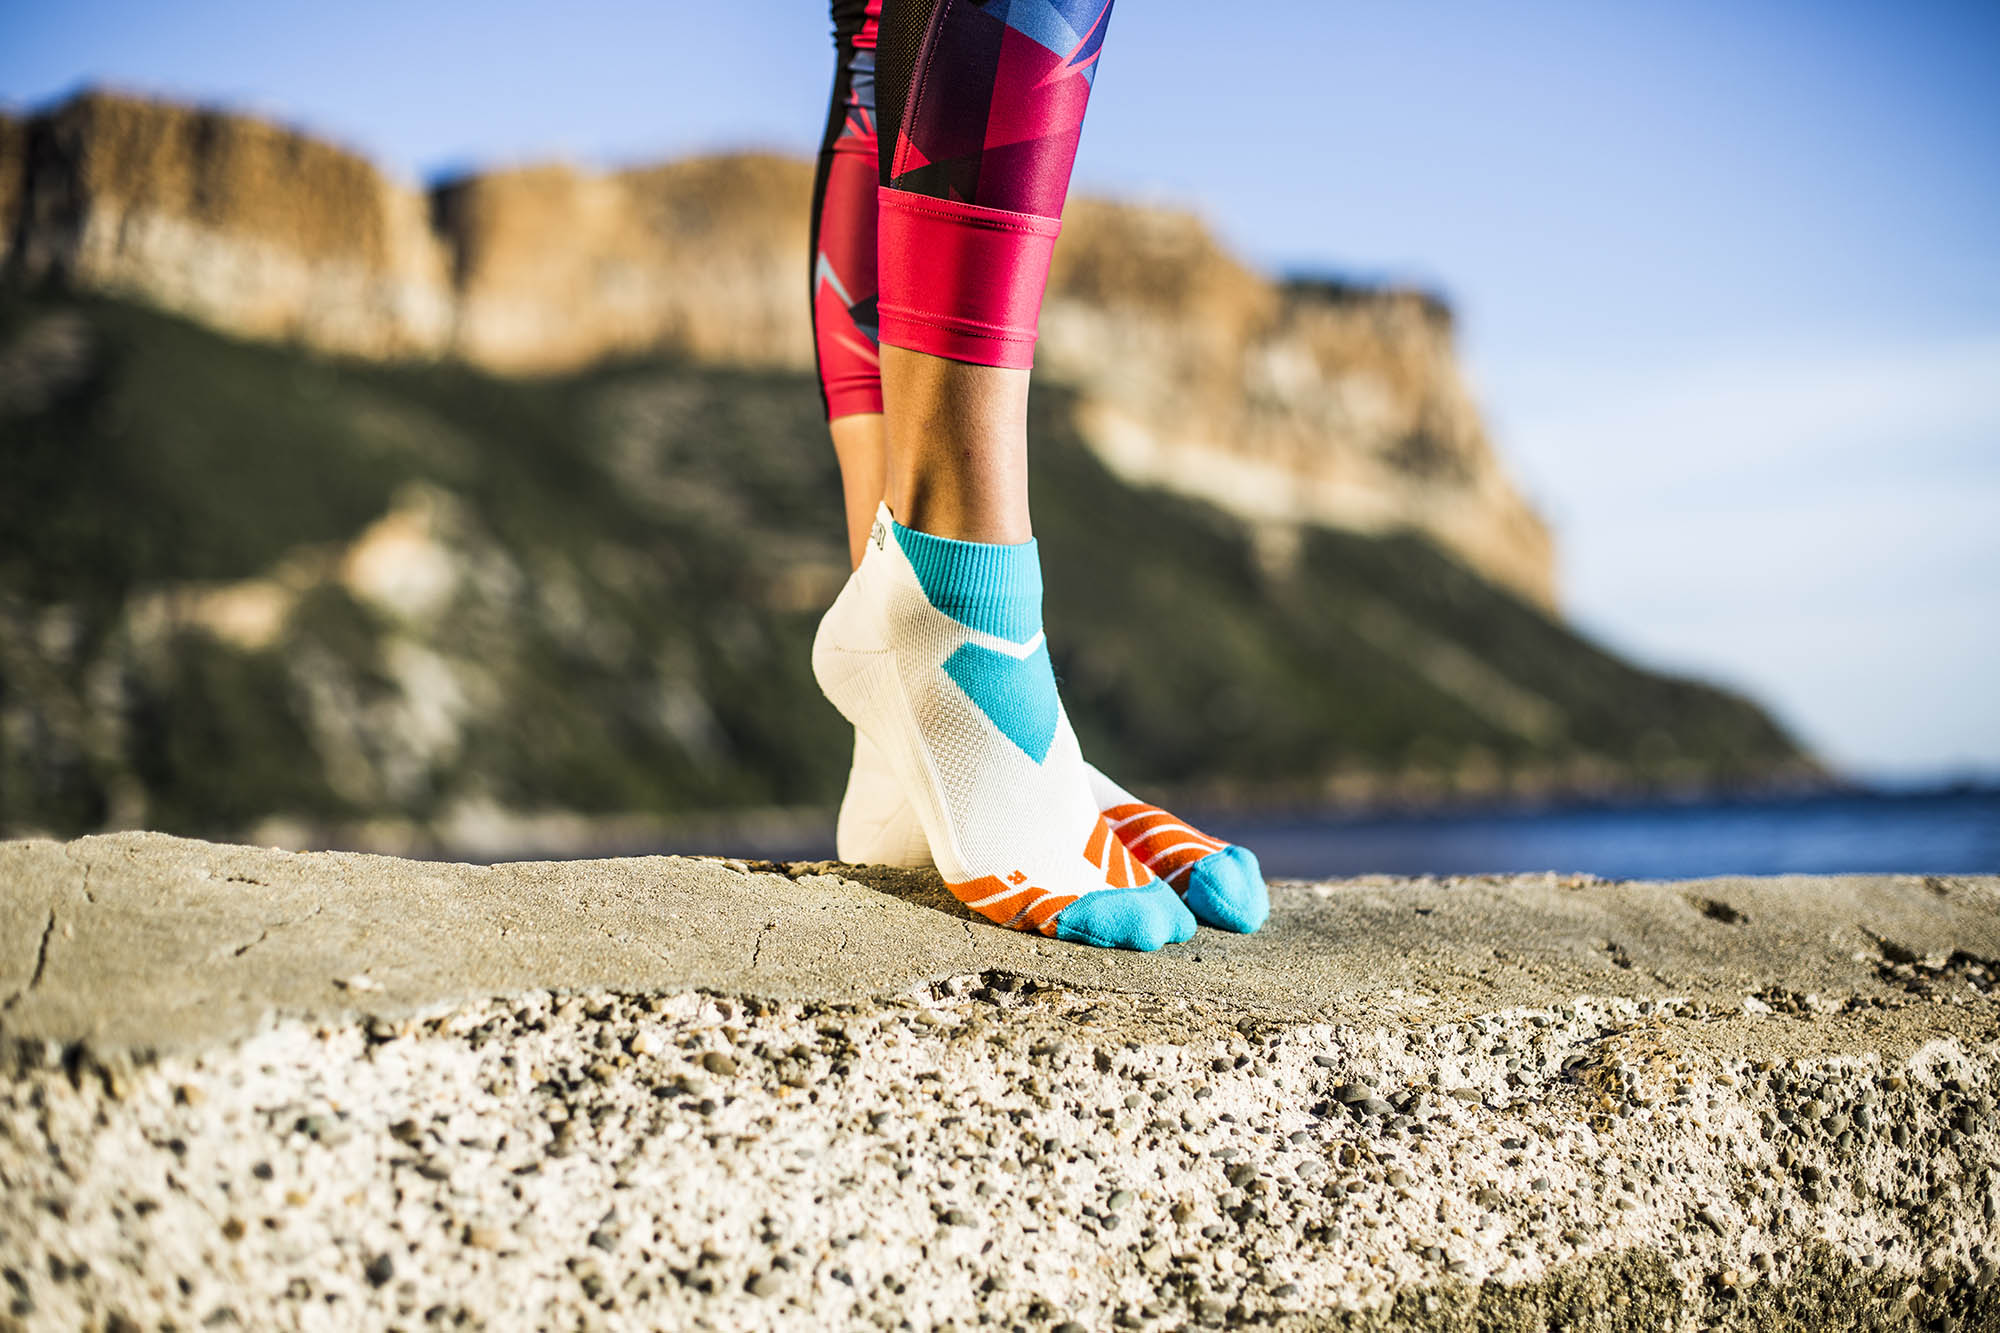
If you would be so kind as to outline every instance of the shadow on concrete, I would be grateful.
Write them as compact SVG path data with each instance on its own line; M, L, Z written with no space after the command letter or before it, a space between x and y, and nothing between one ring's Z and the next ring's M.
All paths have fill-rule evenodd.
M935 869L913 869L879 865L859 865L835 861L811 862L747 862L749 868L783 874L795 880L806 875L832 875L909 903L932 909L958 920L986 923L951 894Z

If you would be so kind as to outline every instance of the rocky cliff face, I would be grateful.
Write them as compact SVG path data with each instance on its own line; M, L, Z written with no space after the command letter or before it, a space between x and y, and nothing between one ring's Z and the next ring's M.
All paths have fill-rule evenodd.
M423 195L387 180L367 161L314 139L247 117L88 93L0 134L0 201L7 201L8 269L31 281L51 278L83 290L139 297L241 335L289 339L331 351L377 357L436 354L449 346L454 317L447 248L431 229Z
M247 117L92 92L24 121L0 119L0 247L15 278L140 298L231 332L370 359L457 358L504 373L554 373L620 354L668 350L723 364L796 367L810 365L805 252L809 165L760 154L717 157L600 175L554 165L473 176L425 194L338 147ZM1041 371L1078 389L1088 443L1127 480L1197 493L1255 522L1266 563L1289 566L1305 527L1419 531L1487 577L1548 609L1557 601L1549 531L1507 478L1455 367L1449 313L1434 298L1408 291L1276 283L1236 262L1191 215L1077 199L1068 211L1044 314Z
M1424 292L1315 283L1276 284L1228 256L1192 215L1079 199L1067 212L1042 325L1041 363L1085 390L1082 425L1091 444L1114 470L1135 483L1186 490L1254 521L1266 560L1283 565L1293 560L1300 526L1317 523L1363 532L1418 530L1490 578L1553 610L1556 602L1551 535L1506 476L1456 367L1450 311Z

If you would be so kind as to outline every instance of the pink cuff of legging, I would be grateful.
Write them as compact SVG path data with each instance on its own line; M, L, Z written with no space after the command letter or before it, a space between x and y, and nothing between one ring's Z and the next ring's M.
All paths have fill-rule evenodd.
M886 187L878 191L878 307L881 343L960 361L1006 368L1031 368L1038 317L1060 219L943 200Z
M857 376L824 380L827 415L829 422L846 416L861 414L879 414L883 412L883 398L879 375Z

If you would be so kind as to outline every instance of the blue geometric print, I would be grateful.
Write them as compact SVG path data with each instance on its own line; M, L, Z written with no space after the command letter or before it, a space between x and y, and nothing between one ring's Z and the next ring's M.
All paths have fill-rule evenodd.
M1024 34L1054 54L1065 57L1076 48L1080 39L1079 35L1055 5L1046 0L1011 0L1000 15L1006 25Z
M942 667L998 729L1038 765L1045 761L1056 731L1060 708L1052 667L1045 642L1023 660L970 641L957 648Z

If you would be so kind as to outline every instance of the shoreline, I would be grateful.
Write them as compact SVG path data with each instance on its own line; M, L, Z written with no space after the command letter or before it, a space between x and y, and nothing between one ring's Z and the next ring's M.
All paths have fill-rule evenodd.
M591 815L567 811L510 811L494 806L470 806L431 821L391 818L333 821L273 816L247 828L185 835L297 852L352 852L482 864L535 859L567 860L636 855L728 855L748 847L762 861L822 860L832 856L833 808L812 806L751 807L661 815L642 813ZM1576 814L1754 810L1850 799L1896 803L1968 796L2000 796L2000 779L1979 775L1891 783L1836 777L1674 787L1575 787L1538 794L1495 797L1383 797L1370 801L1336 803L1277 792L1223 799L1192 790L1147 792L1200 825L1216 821L1247 829L1342 828L1361 825L1543 818ZM7 834L16 839L58 836L38 829ZM104 836L141 830L109 828L81 836Z

